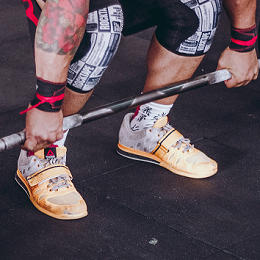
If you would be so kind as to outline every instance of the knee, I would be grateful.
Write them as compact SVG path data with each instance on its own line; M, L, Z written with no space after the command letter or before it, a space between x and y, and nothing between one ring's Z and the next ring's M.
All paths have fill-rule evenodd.
M199 20L195 12L191 10L188 6L180 2L179 2L163 8L159 18L158 26L156 30L156 37L160 44L167 49L173 53L183 41L193 35L196 31L199 26Z
M193 3L188 2L184 3L176 3L176 8L167 8L166 12L168 19L165 23L158 26L156 34L158 40L160 44L170 51L182 55L195 56L204 55L210 48L218 23L221 7L221 0L208 0L200 3L197 1ZM169 13L169 12L171 12L171 17Z

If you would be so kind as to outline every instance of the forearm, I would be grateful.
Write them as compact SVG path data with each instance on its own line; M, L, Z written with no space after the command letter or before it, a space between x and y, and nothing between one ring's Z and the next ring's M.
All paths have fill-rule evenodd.
M232 27L231 34L231 41L229 47L227 47L221 55L219 60L217 69L227 69L232 73L232 78L224 82L228 88L234 87L238 87L243 85L247 85L251 80L255 80L258 75L259 67L256 52L254 47L257 36L257 32L255 26L256 0L223 0L223 4L225 8L229 18Z
M52 82L66 82L68 69L71 61L83 37L87 20L89 0L47 0L39 20L37 27L35 39L35 51L36 75L39 77Z
M229 18L232 27L243 29L252 27L255 23L256 2L256 0L223 0L223 6L225 9Z
M32 106L27 110L26 123L26 141L23 148L32 151L36 151L47 147L54 142L62 138L63 134L63 129L62 125L63 117L62 112L60 108L66 83L69 66L79 46L85 31L89 6L89 0L47 0L44 6L37 26L35 38L35 58L37 82L38 87L37 92L32 102Z

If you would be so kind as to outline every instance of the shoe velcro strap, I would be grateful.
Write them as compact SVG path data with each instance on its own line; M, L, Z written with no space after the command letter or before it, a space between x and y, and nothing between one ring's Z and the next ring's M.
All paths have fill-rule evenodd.
M27 180L30 186L34 186L40 183L48 180L59 176L62 175L67 175L71 177L72 179L72 176L70 172L68 167L63 165L57 164L55 165L53 165L46 167L39 171L27 177Z
M163 136L161 140L157 143L157 145L153 151L152 154L153 154L162 159L169 150L171 146L176 144L177 140L184 136L182 135L178 132L178 131L173 128Z

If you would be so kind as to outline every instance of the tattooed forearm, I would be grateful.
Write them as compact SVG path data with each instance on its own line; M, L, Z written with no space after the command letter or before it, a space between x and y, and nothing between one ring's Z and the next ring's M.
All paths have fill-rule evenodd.
M47 52L53 52L60 55L65 55L67 54L74 55L79 45L84 34L86 24L87 20L88 10L88 0L48 0L45 5L38 23L36 32L35 41L36 47L41 49Z

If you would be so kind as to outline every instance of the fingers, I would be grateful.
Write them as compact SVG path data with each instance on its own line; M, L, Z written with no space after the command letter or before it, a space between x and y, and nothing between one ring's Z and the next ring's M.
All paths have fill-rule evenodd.
M35 139L26 139L25 144L20 147L24 150L31 151L35 152L34 148L35 148L37 144L37 140Z
M46 135L39 136L33 135L26 136L26 140L24 144L21 148L28 151L32 151L35 152L39 150L44 149L48 147L58 140L62 139L63 135L63 131L58 131L60 132L55 133L57 132L48 133L48 136Z
M225 84L227 88L239 87L244 86L245 86L251 82L251 80L247 80L239 81L234 77L232 75L232 78L228 80L224 81Z
M227 88L238 87L245 86L251 82L252 80L256 80L258 77L258 73L259 69L257 67L257 70L253 72L255 73L249 71L247 74L243 75L238 75L237 73L230 71L232 75L231 79L225 81L225 84Z
M220 60L219 58L217 70L223 69L227 69L232 75L231 79L225 81L225 83L228 88L237 87L243 86L249 84L251 80L253 80L257 79L259 71L259 64L257 58L256 52L255 50L249 51L251 52L242 53L231 50L229 49L231 48L226 48L221 55Z
M254 76L253 79L254 80L256 80L258 78L258 74Z
M44 112L35 108L27 112L26 119L26 140L22 148L22 149L35 152L48 147L55 142L63 138L63 116L61 111L57 112Z
M259 68L258 66L254 74L253 80L256 80L258 78L259 72Z

